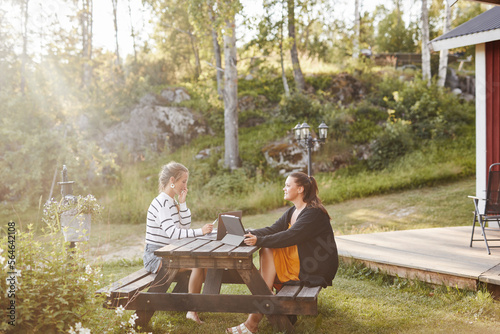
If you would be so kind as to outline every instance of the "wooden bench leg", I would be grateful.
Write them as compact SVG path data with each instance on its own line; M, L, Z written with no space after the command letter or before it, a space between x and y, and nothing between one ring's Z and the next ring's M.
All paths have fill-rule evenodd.
M274 294L272 292L266 284L261 275L255 267L256 266L252 266L252 269L239 269L237 270L243 280L250 290L252 294L259 295L268 295L272 296ZM280 331L285 331L288 333L294 333L294 327L286 315L273 315L265 314L271 324ZM264 304L260 305L262 307L263 311L273 307L272 303L273 303L272 299L269 299L269 302L265 302Z
M148 292L166 292L175 278L179 270L177 269L168 269L167 266L162 266L159 271L155 279L148 290ZM145 305L139 305L135 313L138 317L136 320L136 326L140 326L141 328L145 328L154 314L155 311L141 310L141 308L146 308Z

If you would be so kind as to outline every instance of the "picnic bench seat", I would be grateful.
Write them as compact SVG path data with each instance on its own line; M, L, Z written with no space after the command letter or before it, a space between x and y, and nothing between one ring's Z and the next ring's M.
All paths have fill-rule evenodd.
M253 262L253 256L259 247L251 246L237 246L227 245L215 240L196 239L190 240L181 239L156 251L155 255L162 257L162 266L158 274L151 274L143 268L97 291L96 294L105 294L107 298L104 307L111 308L122 306L128 310L135 310L137 316L136 325L145 327L156 311L184 311L238 313L257 313L264 314L275 328L281 331L294 332L293 324L297 315L316 315L318 311L318 296L322 287L310 287L299 285L284 285L275 295L270 291ZM190 271L183 268L207 268L207 275L202 293L198 294L187 293ZM245 284L251 294L221 294L222 283ZM177 282L174 287L170 289L172 282Z
M107 296L105 304L105 307L110 308L115 308L125 301L133 297L136 293L148 289L158 274L148 272L145 268L141 268L141 269L100 289L95 293L99 295L104 294ZM174 280L176 284L171 293L187 293L190 274L190 269L177 274ZM225 271L222 277L223 283L241 284L243 283L240 277L233 271Z
M317 315L317 302L318 296L322 288L320 287L309 287L297 285L285 285L276 295L267 301L279 300L280 307L276 308L277 303L260 303L260 311L265 314L313 315ZM98 290L95 294L106 294L107 298L104 307L109 308L115 308L121 305L126 305L129 300L140 291L145 290L149 287L157 275L140 268L141 269L109 285ZM185 271L177 274L174 280L177 283L171 293L182 294L187 293L190 271ZM231 271L227 271L223 277L223 283L244 283L239 281L237 275L233 275Z
M295 315L316 315L318 312L317 308L317 304L318 296L322 288L323 287L318 286L314 287L310 287L295 285L286 285L275 295L281 299L289 299L294 307L291 307L289 311L284 310L280 313L286 314Z

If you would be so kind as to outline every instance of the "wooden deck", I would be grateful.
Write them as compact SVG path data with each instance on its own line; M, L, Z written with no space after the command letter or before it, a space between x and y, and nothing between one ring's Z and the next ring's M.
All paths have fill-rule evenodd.
M345 261L359 260L371 268L378 268L390 274L411 279L417 279L431 283L475 290L479 282L488 283L488 288L496 298L500 298L500 248L491 248L491 255L487 254L484 241L474 241L473 248L469 247L471 227L456 227L436 228L339 236L335 236L340 257ZM488 233L488 238L500 238L500 230ZM480 229L476 228L476 236L480 238ZM489 242L489 245L500 245L500 242Z

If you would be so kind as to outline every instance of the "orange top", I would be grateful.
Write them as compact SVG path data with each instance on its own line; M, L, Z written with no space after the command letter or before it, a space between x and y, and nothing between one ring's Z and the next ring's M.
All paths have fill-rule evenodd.
M279 281L283 283L291 280L298 281L299 279L300 263L298 253L297 245L287 247L283 248L277 248L273 249L273 254L274 262L277 274ZM290 222L287 227L290 228Z

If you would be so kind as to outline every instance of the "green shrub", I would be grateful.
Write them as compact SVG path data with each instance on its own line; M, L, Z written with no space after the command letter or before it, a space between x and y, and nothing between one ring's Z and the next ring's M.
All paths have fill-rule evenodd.
M474 116L474 109L472 104L464 102L443 88L439 87L434 83L428 87L426 82L422 80L415 80L404 84L401 90L392 92L392 98L388 98L387 101L390 108L395 110L394 116L410 122L413 131L416 137L421 139L446 138L455 137L463 133L463 131L473 124Z
M17 332L59 333L68 330L70 325L80 321L86 312L85 307L89 304L96 306L100 304L94 293L100 284L99 268L93 268L87 264L82 253L79 248L74 248L70 251L62 239L61 234L52 229L47 230L43 236L35 238L32 228L25 232L16 230L15 241L15 248L17 252L15 267L17 273L15 285L15 299L16 311L15 328ZM3 291L7 291L5 286L7 278L11 277L7 270L2 270L0 280ZM12 327L3 321L0 330L8 330ZM7 245L7 238L2 238L2 243L0 247ZM4 251L0 253L9 254Z
M56 221L52 220L51 224L46 225L41 234L35 232L31 224L24 232L13 222L8 223L0 238L0 290L6 298L2 297L0 304L3 310L9 310L9 320L0 322L0 332L13 333L110 333L140 333L134 330L135 318L134 311L126 311L122 308L115 310L107 310L103 308L105 295L96 295L95 292L101 287L110 283L103 279L100 265L88 263L89 254L85 253L86 243L77 243L77 247L71 248L64 241ZM16 233L8 239L5 230L9 233Z
M205 184L205 189L212 193L216 193L219 195L223 196L239 194L243 194L251 190L251 184L248 177L243 169L238 169L228 173L222 173L214 176Z
M258 79L248 80L239 80L238 85L238 95L241 96L249 95L254 96L262 95L266 97L268 101L275 103L279 102L284 92L283 84L282 80L281 75L276 75L273 73L268 73L260 76ZM293 82L293 78L291 75L287 75L289 86Z
M371 148L372 155L368 160L368 165L370 169L375 169L379 170L385 168L399 157L403 156L411 151L414 147L411 131L408 123L401 120L397 120L394 122L389 122L385 124L384 132L372 143Z
M281 104L280 111L280 117L284 122L295 123L298 121L301 122L305 122L309 123L321 121L318 117L320 114L320 108L319 104L312 99L305 95L300 93L293 93L289 98L284 98Z
M390 108L389 100L393 98L393 92L402 90L405 85L406 85L405 81L400 80L399 77L400 73L393 71L386 71L378 75L377 81L372 85L372 89L368 95L367 100L369 104L379 106L383 108Z

